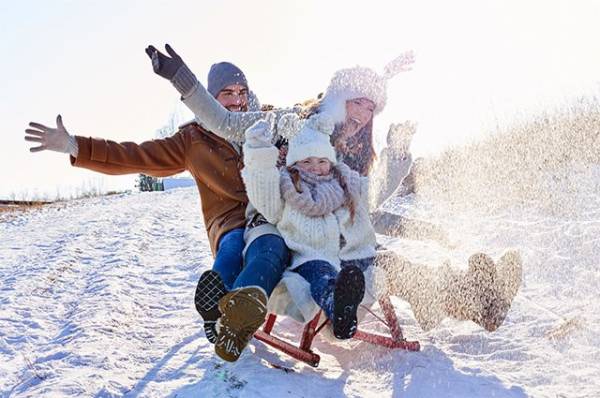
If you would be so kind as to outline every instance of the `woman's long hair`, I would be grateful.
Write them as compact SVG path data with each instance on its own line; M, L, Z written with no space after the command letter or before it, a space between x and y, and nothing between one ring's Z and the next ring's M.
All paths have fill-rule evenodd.
M371 169L376 158L376 154L373 147L373 117L367 124L353 136L349 138L345 146L345 152L335 143L338 141L342 125L336 126L331 139L338 155L339 160L343 162L363 176L367 176Z
M373 143L373 117L362 129L349 139L346 146L347 152L344 152L336 143L339 138L339 134L342 128L341 124L337 124L331 137L331 143L335 148L339 159L345 163L352 169L356 171L363 176L368 176L376 158L376 154ZM300 104L303 109L300 114L301 117L307 118L319 111L322 94L315 99L308 100Z
M343 205L349 209L351 222L354 223L354 221L356 206L352 196L349 191L347 184L344 178L338 168L334 166L332 169L334 177L338 180L343 190L345 200Z

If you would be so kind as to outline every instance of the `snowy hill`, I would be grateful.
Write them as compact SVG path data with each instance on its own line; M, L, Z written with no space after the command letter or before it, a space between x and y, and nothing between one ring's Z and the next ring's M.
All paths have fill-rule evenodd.
M401 202L394 203L395 210L439 221L449 232L456 246L448 250L433 243L393 239L390 246L415 260L436 264L449 257L455 264L465 264L468 255L481 249L496 257L508 246L520 248L525 262L524 284L504 325L496 333L488 333L470 323L447 320L430 334L419 331L408 307L394 298L407 337L421 341L422 352L412 353L390 350L355 341L335 345L318 337L314 346L322 358L320 367L315 369L295 361L255 341L236 364L219 361L203 334L200 319L193 307L193 293L198 276L212 264L195 188L95 198L53 205L32 212L0 214L0 396L5 397L165 397L527 397L600 397L600 317L599 312L600 198L597 173L587 173L576 178L593 188L587 191L579 212L568 217L526 206L509 207L487 214L475 210L449 214L421 198L410 207ZM275 329L284 336L297 339L301 328L288 318ZM288 366L296 372L287 373L269 366L265 358Z

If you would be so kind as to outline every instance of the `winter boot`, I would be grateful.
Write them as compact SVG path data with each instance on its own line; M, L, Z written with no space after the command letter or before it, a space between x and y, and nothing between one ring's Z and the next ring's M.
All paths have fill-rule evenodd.
M357 266L347 266L340 271L336 279L333 295L333 316L332 323L334 336L339 339L349 339L355 335L357 328L357 313L358 307L363 298L365 290L365 281L363 273Z
M217 341L216 322L221 316L218 306L219 301L227 292L222 279L218 273L209 269L203 273L200 278L195 293L195 305L196 309L203 319L206 338L213 344Z
M254 334L263 323L267 314L267 296L262 288L252 286L234 290L226 294L219 302L218 307L222 315L218 323L218 335L215 347L216 354L223 359L230 362L235 362L239 357L244 349L252 338Z

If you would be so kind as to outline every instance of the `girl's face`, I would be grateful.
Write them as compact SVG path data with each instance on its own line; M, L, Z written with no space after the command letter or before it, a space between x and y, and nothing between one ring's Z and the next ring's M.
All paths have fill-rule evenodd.
M375 109L375 103L367 98L357 98L346 101L346 118L344 128L345 136L350 137L354 135L364 127L373 117L373 113Z
M307 172L320 176L324 176L329 174L331 169L331 163L329 159L326 158L310 157L296 162L296 166L302 171Z

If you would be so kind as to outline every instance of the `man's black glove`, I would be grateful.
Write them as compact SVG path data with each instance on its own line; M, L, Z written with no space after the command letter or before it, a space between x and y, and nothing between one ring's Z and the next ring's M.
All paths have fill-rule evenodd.
M197 82L197 79L185 64L182 59L173 49L169 44L165 44L165 48L168 55L163 54L152 45L148 46L145 50L146 53L151 59L154 72L164 78L169 80L183 96L187 95L194 87Z
M165 46L168 56L162 53L153 46L151 45L146 48L145 51L152 61L153 70L157 74L171 81L179 68L184 64L182 59L172 48L168 43Z

